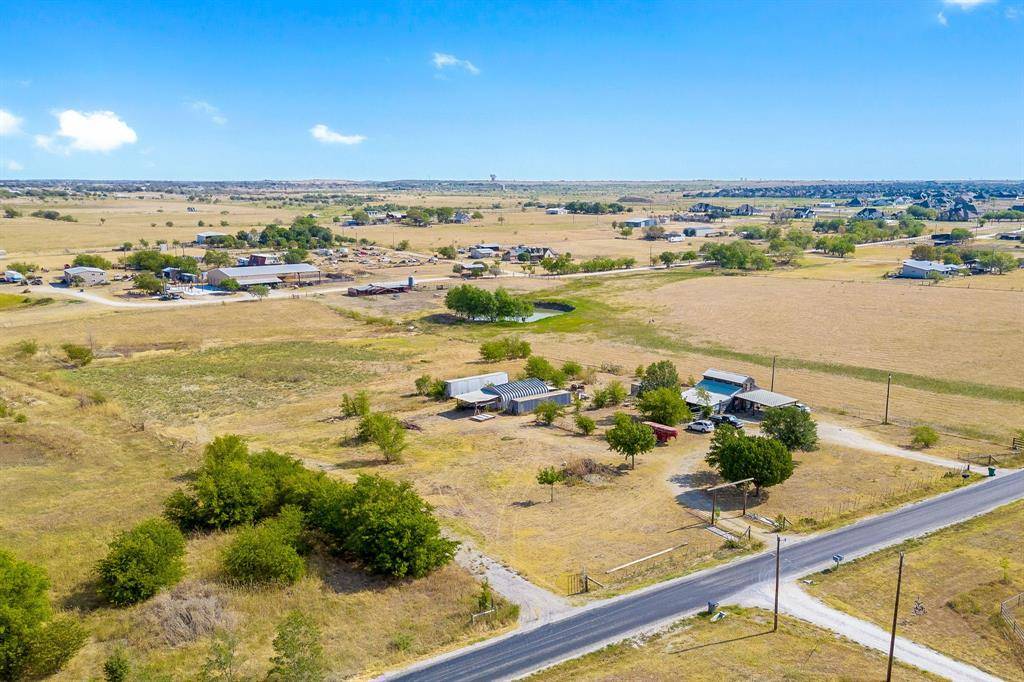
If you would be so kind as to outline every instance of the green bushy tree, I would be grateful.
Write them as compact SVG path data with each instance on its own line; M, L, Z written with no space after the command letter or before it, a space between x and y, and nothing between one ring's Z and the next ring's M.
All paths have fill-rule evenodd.
M616 413L614 417L614 426L605 434L610 449L631 460L631 469L635 469L635 457L653 449L656 443L656 438L652 428L635 421L628 415L624 413Z
M259 525L242 529L232 540L225 550L222 558L225 573L238 583L251 585L270 584L284 585L294 583L305 574L305 563L299 552L305 548L302 540L304 519L303 511L295 506L284 506L277 516L263 520Z
M108 601L117 606L127 606L150 598L163 588L177 583L184 574L184 560L185 540L180 530L168 521L159 517L144 521L133 528L120 534L110 543L107 555L97 564L100 594Z
M638 410L644 419L669 426L674 426L681 422L690 420L692 416L689 408L681 396L678 387L673 388L664 387L644 392L637 403Z
M795 406L766 409L761 424L761 429L764 434L779 441L790 451L796 450L811 451L817 448L817 433L816 424L811 415Z

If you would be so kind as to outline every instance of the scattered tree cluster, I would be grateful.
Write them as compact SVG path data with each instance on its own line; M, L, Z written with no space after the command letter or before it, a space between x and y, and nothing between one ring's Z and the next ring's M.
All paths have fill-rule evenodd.
M184 574L184 561L185 540L180 530L166 519L154 518L143 522L133 528L118 535L109 545L108 553L97 565L99 592L108 602L117 606L125 606L144 601L155 595L159 590L177 583Z
M707 242L701 246L700 253L705 260L713 262L720 267L730 269L753 270L767 270L772 268L772 262L767 254L746 241L735 241L727 243Z
M101 256L93 254L80 254L75 257L72 263L73 266L93 267L106 270L112 268L112 263Z
M488 362L496 362L504 360L528 358L532 350L529 343L518 336L507 336L482 343L480 347L480 354L482 359Z
M545 258L540 261L540 266L547 272L560 275L581 272L589 273L631 268L636 265L636 259L631 257L616 258L604 257L597 257L581 262L575 262L570 253L565 253L558 256Z
M580 214L617 214L627 211L626 207L622 204L617 202L608 203L579 201L572 201L565 204L565 208L569 213Z
M486 319L492 321L518 319L524 319L533 313L533 304L524 297L512 295L503 288L498 288L494 293L472 285L467 284L449 288L445 298L446 307L467 319Z
M179 256L155 250L139 250L123 258L124 264L130 268L158 273L166 267L176 268L186 273L198 274L199 270L198 261L190 256Z
M77 219L70 215L62 214L58 211L50 209L46 209L44 210L37 210L29 214L33 217L42 218L47 220L73 222L78 222Z
M299 575L292 551L301 556L306 543L320 543L335 552L357 559L373 572L400 577L420 577L452 560L457 544L442 537L431 507L417 495L408 483L397 483L378 476L361 476L353 485L306 470L298 460L268 450L251 454L241 437L229 435L216 438L206 449L204 461L184 489L174 492L165 503L165 516L184 530L225 529L238 526L253 527L239 534L225 555L225 569L239 580L287 582Z

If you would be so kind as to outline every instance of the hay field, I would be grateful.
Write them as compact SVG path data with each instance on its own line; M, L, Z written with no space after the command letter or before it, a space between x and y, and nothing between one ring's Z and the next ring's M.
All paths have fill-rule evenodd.
M533 675L528 679L540 682L556 682L632 680L702 680L706 679L779 681L823 679L848 681L885 678L886 656L809 624L783 616L779 620L779 632L771 633L772 614L766 610L725 608L726 617L714 624L705 616L696 616L676 623L667 632L648 638L616 644ZM939 679L897 661L894 670L896 679L910 681Z
M1024 590L1024 547L1020 541L1024 533L1024 503L1018 502L967 522L871 555L842 566L839 572L816 574L809 591L836 607L886 628L891 624L891 600L878 598L878 594L893 595L899 550L906 551L899 624L901 635L1008 680L1024 680L1024 647L1009 638L997 614L999 602ZM924 612L915 614L914 609L917 600L924 606Z

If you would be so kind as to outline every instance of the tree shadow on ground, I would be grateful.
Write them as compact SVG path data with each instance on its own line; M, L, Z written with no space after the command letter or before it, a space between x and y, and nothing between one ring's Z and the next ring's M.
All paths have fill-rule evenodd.
M712 494L706 491L708 487L722 483L721 478L715 473L708 471L700 471L691 473L674 475L669 479L672 483L687 489L676 495L676 502L688 508L703 511L710 512L712 508ZM719 511L741 511L743 507L743 492L732 488L725 488L718 491L716 505ZM761 497L755 496L752 491L748 491L746 506L748 510L764 503L768 499L767 491L762 490Z
M107 605L106 601L101 597L98 591L99 583L95 578L89 578L76 585L70 593L59 602L62 609L78 611L82 613L89 613Z
M326 587L337 594L356 594L362 592L380 591L401 584L402 580L377 576L366 572L359 564L318 552L314 552L309 558L310 572L320 577Z

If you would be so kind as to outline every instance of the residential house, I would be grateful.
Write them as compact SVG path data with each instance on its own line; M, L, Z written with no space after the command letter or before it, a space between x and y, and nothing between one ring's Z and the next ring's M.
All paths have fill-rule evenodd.
M731 210L730 213L735 216L750 216L755 215L758 211L753 205L745 203Z
M792 209L794 218L799 219L807 219L812 218L816 215L812 208L804 206L805 207L796 207Z
M459 224L467 224L471 222L471 214L461 211L459 211L454 214L453 222Z
M540 246L534 246L518 245L509 248L504 254L502 258L504 261L517 262L515 261L536 263L546 258L553 258L557 256L556 252L548 247Z
M946 264L936 261L932 261L908 259L903 261L899 276L901 278L924 279L937 276L943 278L947 276L956 274L964 269L963 265Z
M885 215L880 209L868 207L860 210L854 217L855 220L879 220L885 218Z
M545 212L548 215L563 215L568 213L567 209L563 207L552 207L546 209Z

